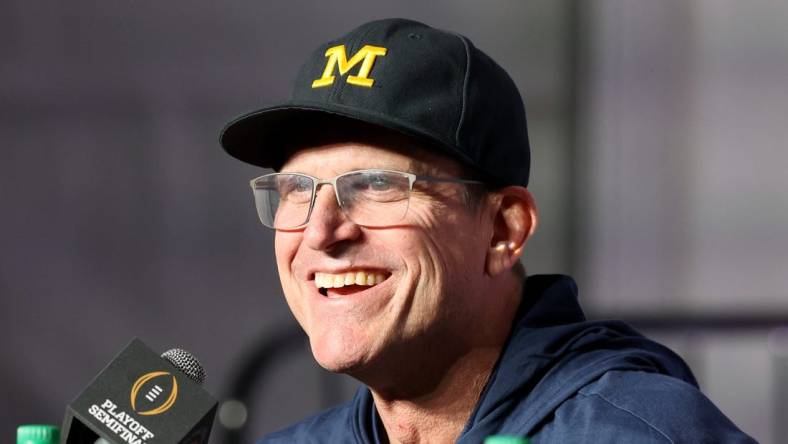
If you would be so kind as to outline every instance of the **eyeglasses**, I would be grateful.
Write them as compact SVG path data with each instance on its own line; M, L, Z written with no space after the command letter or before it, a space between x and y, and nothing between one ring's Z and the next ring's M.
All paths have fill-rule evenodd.
M277 173L261 176L250 181L258 214L263 225L276 229L295 229L303 227L308 223L313 209L318 187L324 184L332 184L341 211L348 219L356 224L369 227L381 227L395 225L404 219L408 209L410 195L414 182L419 181L467 184L483 184L478 181L459 179L437 178L396 171L372 169L347 172L330 179L321 179L300 173Z

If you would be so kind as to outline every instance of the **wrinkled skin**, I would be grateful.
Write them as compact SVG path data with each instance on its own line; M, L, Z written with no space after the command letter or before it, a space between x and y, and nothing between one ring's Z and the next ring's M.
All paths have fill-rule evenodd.
M286 299L295 317L309 336L314 358L326 369L361 377L394 368L406 361L413 362L422 359L441 359L440 355L457 354L486 337L473 321L485 307L486 262L493 229L493 218L482 209L469 209L459 194L460 185L417 182L411 195L409 209L404 221L395 227L369 228L354 224L342 214L331 185L323 185L319 190L309 225L302 229L276 232L275 246L278 269ZM301 150L290 157L280 171L305 173L320 178L330 178L348 171L370 168L377 168L419 173L427 170L433 175L457 178L458 165L441 157L414 158L413 154L362 143L340 143ZM384 282L368 289L334 298L325 297L319 293L313 281L315 272L341 272L362 269L383 270L388 277Z

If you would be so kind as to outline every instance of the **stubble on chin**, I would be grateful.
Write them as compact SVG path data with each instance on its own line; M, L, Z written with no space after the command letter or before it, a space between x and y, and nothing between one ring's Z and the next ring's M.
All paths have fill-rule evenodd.
M310 344L313 356L319 365L328 371L336 373L353 374L363 367L369 355L360 341L347 332L342 334L336 332L322 333L313 332L310 338Z

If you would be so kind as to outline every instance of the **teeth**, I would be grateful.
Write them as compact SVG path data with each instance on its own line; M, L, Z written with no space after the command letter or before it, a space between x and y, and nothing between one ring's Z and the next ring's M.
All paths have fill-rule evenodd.
M315 285L319 288L337 288L349 285L373 286L379 284L385 280L385 275L381 273L367 272L361 271L351 272L338 274L320 273L315 273Z

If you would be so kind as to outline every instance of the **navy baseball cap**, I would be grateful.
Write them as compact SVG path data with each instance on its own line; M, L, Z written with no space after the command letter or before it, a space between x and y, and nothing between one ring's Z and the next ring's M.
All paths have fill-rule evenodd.
M421 149L440 152L479 172L483 179L497 185L528 185L530 152L524 106L516 85L504 70L463 36L404 19L385 19L364 24L337 39L323 45L313 52L297 74L290 99L281 104L260 109L238 117L225 126L220 135L221 146L231 155L247 163L278 170L307 133L311 141L318 141L340 123L343 132L353 132L354 126L398 132L414 139Z

